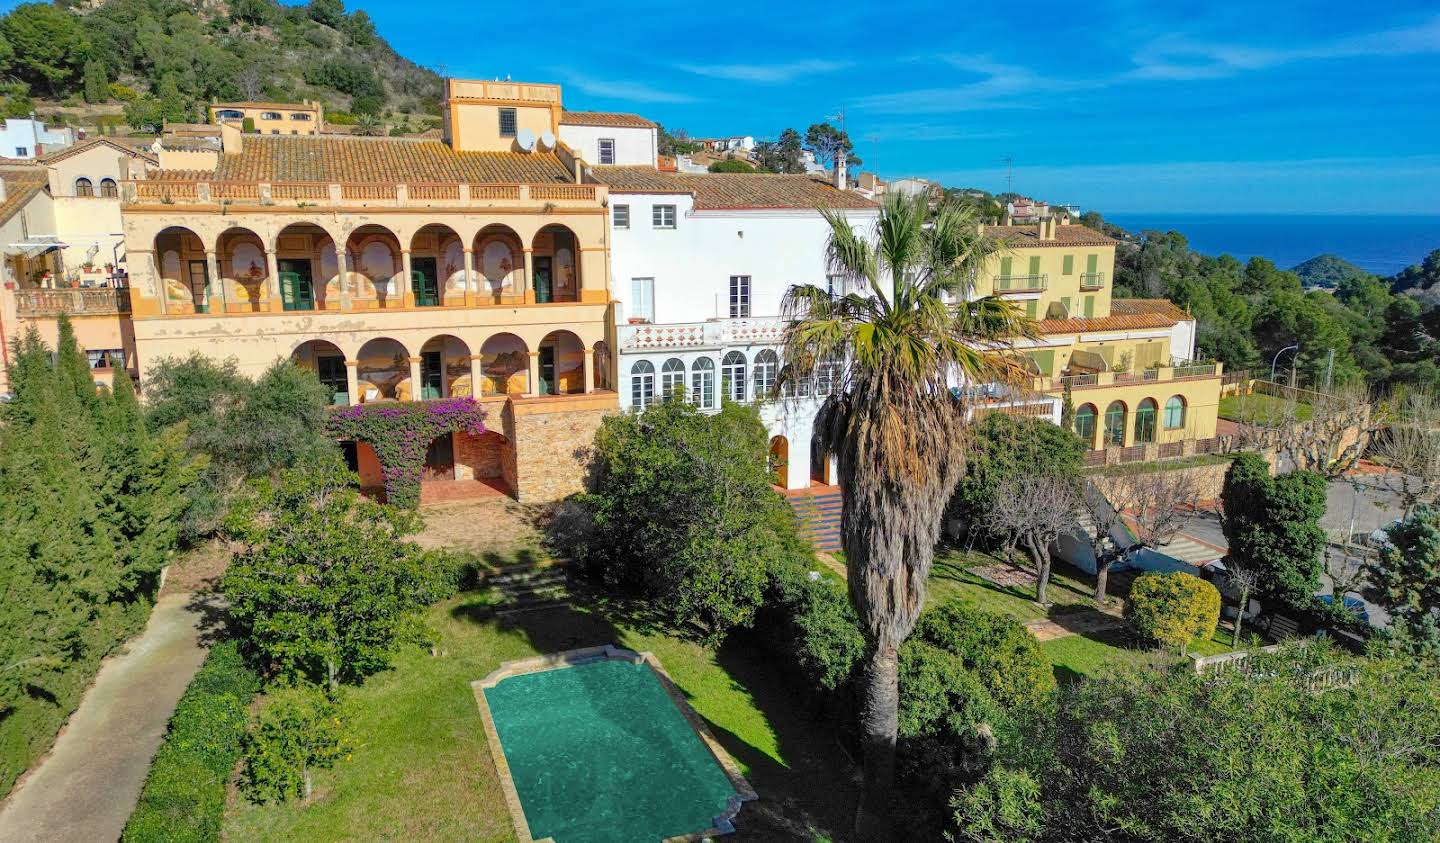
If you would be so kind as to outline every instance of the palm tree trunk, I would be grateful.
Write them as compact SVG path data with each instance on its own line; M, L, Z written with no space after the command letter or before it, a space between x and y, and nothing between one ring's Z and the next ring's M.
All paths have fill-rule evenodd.
M890 811L893 793L896 746L898 727L898 647L893 643L882 643L875 647L867 667L862 716L863 766L863 786L855 822L856 838L863 843L891 840Z

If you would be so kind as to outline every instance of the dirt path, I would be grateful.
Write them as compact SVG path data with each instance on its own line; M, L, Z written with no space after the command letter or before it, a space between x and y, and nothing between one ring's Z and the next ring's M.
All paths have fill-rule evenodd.
M161 595L142 634L130 642L124 652L105 660L95 680L49 754L24 777L0 808L0 843L116 841L134 807L173 708L207 653L200 633L210 604L200 603L191 594L169 593Z

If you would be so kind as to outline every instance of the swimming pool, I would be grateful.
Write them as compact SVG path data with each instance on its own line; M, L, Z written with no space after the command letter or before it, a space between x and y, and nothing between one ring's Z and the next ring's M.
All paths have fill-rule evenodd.
M756 796L726 752L717 744L653 656L606 646L506 664L474 687L520 841L552 839L558 843L621 843L698 838L730 832L741 803Z

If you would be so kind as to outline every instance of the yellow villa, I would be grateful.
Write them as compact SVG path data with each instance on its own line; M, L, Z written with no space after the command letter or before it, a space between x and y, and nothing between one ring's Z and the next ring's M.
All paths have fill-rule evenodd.
M208 109L210 122L238 121L242 124L248 119L257 133L275 135L314 135L322 132L324 115L322 106L317 102L293 103L255 102L211 103Z
M1193 318L1168 300L1111 298L1117 241L1088 227L1070 223L1067 215L1051 215L1030 224L987 225L986 233L1003 241L1008 248L988 266L980 291L1008 298L1038 322L1039 338L1016 342L1033 362L1033 390L1049 396L1070 397L1075 429L1090 445L1096 462L1177 456L1214 447L1222 373L1221 363L1194 361L1195 325Z
M208 159L190 154L171 167L162 148L159 167L121 185L125 239L130 257L131 308L140 377L160 359L198 352L217 359L233 359L245 373L256 375L277 359L291 358L316 371L340 404L472 396L486 405L489 431L479 437L460 432L430 444L427 481L480 481L525 500L554 500L579 489L582 472L574 452L589 442L603 415L614 410L606 185L584 182L584 162L559 141L560 93L558 86L449 80L446 100L447 140L290 135L243 134L233 122L220 125L220 149ZM379 465L371 448L360 442L350 456L365 485L379 486ZM209 169L193 169L195 161L213 161Z

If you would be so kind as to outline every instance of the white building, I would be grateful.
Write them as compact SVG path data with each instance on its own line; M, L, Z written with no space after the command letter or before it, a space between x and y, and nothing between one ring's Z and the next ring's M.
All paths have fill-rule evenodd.
M635 114L603 112L564 111L560 120L559 139L589 164L655 167L658 160L658 125Z
M48 129L43 122L30 118L6 118L0 133L0 157L23 160L32 160L71 145L75 142L75 132L72 128Z
M735 136L721 139L718 145L719 151L740 151L747 154L753 151L757 145L754 136Z
M824 254L830 228L816 207L842 209L855 228L868 230L880 213L873 201L806 176L751 174L693 174L660 172L652 167L597 167L596 177L610 185L612 295L621 303L616 307L620 404L623 409L639 409L679 389L702 409L718 410L722 397L749 402L769 393L779 369L778 344L782 335L781 304L785 292L794 284L834 285L825 272ZM772 439L771 452L783 485L791 489L807 488L812 476L833 483L829 460L811 460L810 447L814 416L827 384L802 384L792 398L764 404L760 412Z

